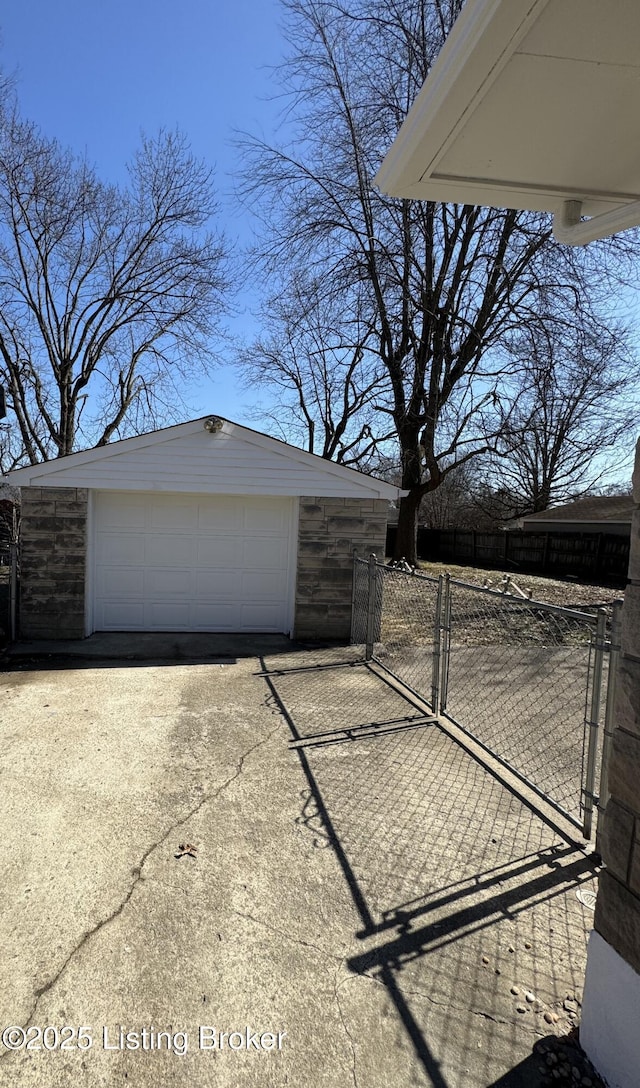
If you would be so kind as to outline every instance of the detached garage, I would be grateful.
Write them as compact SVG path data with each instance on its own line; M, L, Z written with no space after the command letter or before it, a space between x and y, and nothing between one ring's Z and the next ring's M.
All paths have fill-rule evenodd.
M11 472L6 481L22 490L20 635L24 638L82 638L96 631L281 632L303 638L347 638L350 630L352 550L384 552L388 503L400 494L397 488L217 417L204 418Z

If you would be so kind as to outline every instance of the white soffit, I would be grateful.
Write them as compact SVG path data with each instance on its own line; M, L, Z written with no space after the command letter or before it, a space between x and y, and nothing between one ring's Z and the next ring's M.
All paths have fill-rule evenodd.
M634 209L628 207L640 200L640 2L632 0L468 0L375 179L379 188L392 195L427 200L490 205L557 213L559 230L583 216L608 215L606 234L633 224Z

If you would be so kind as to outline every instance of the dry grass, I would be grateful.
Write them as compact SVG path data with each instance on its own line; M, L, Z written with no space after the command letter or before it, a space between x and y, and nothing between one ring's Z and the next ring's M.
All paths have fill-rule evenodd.
M576 616L558 614L536 607L537 603L577 610L595 618L595 606L611 605L621 594L603 587L555 580L533 575L511 580L503 597L502 591L505 585L503 572L474 567L421 562L419 574L429 577L414 578L403 572L386 569L384 573L384 604L381 616L380 641L397 653L400 649L420 646L424 649L432 645L436 606L437 584L429 579L448 572L454 580L452 587L451 641L459 645L486 647L548 647L588 646L594 629L593 619L581 619ZM500 595L478 593L471 588L485 586L497 591ZM461 582L469 586L468 590L455 582Z
M419 566L422 572L435 577L448 572L453 578L479 586L486 584L495 589L501 590L506 577L511 578L511 586L515 585L524 593L531 592L533 600L570 608L608 604L624 598L624 590L614 589L571 581L556 580L539 575L519 574L515 577L512 572L451 564L420 561Z

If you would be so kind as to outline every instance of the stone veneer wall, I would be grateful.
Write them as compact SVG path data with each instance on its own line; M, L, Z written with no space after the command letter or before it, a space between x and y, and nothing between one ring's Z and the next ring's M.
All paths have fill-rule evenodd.
M633 495L636 506L632 523L629 577L622 617L622 651L617 678L615 724L609 769L609 800L607 804L601 838L601 849L606 868L601 874L594 924L595 930L640 974L640 441L636 450L636 461L633 479Z
M84 634L85 578L88 491L80 488L29 487L22 489L19 635L23 638L39 639L50 638L83 638Z
M300 639L325 639L348 640L350 633L353 560L354 547L365 557L372 551L384 558L388 504L387 500L301 497L300 502L294 637Z

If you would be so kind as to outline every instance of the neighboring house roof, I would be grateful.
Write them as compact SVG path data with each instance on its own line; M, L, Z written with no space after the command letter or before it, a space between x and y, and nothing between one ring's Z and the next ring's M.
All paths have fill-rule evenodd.
M640 5L637 0L616 0L615 5L587 0L467 0L375 179L381 190L402 197L554 212L556 238L578 245L640 223L640 165L637 152L640 97ZM581 215L595 217L589 222L580 222Z
M395 499L403 493L395 486L291 446L282 441L218 417L206 416L188 422L12 471L4 480L14 486L81 487L97 489L179 491L195 493L297 495ZM212 420L214 430L206 429Z
M635 507L633 498L630 494L622 496L596 496L588 497L532 514L524 516L521 520L525 524L540 522L587 522L620 523L630 524Z

